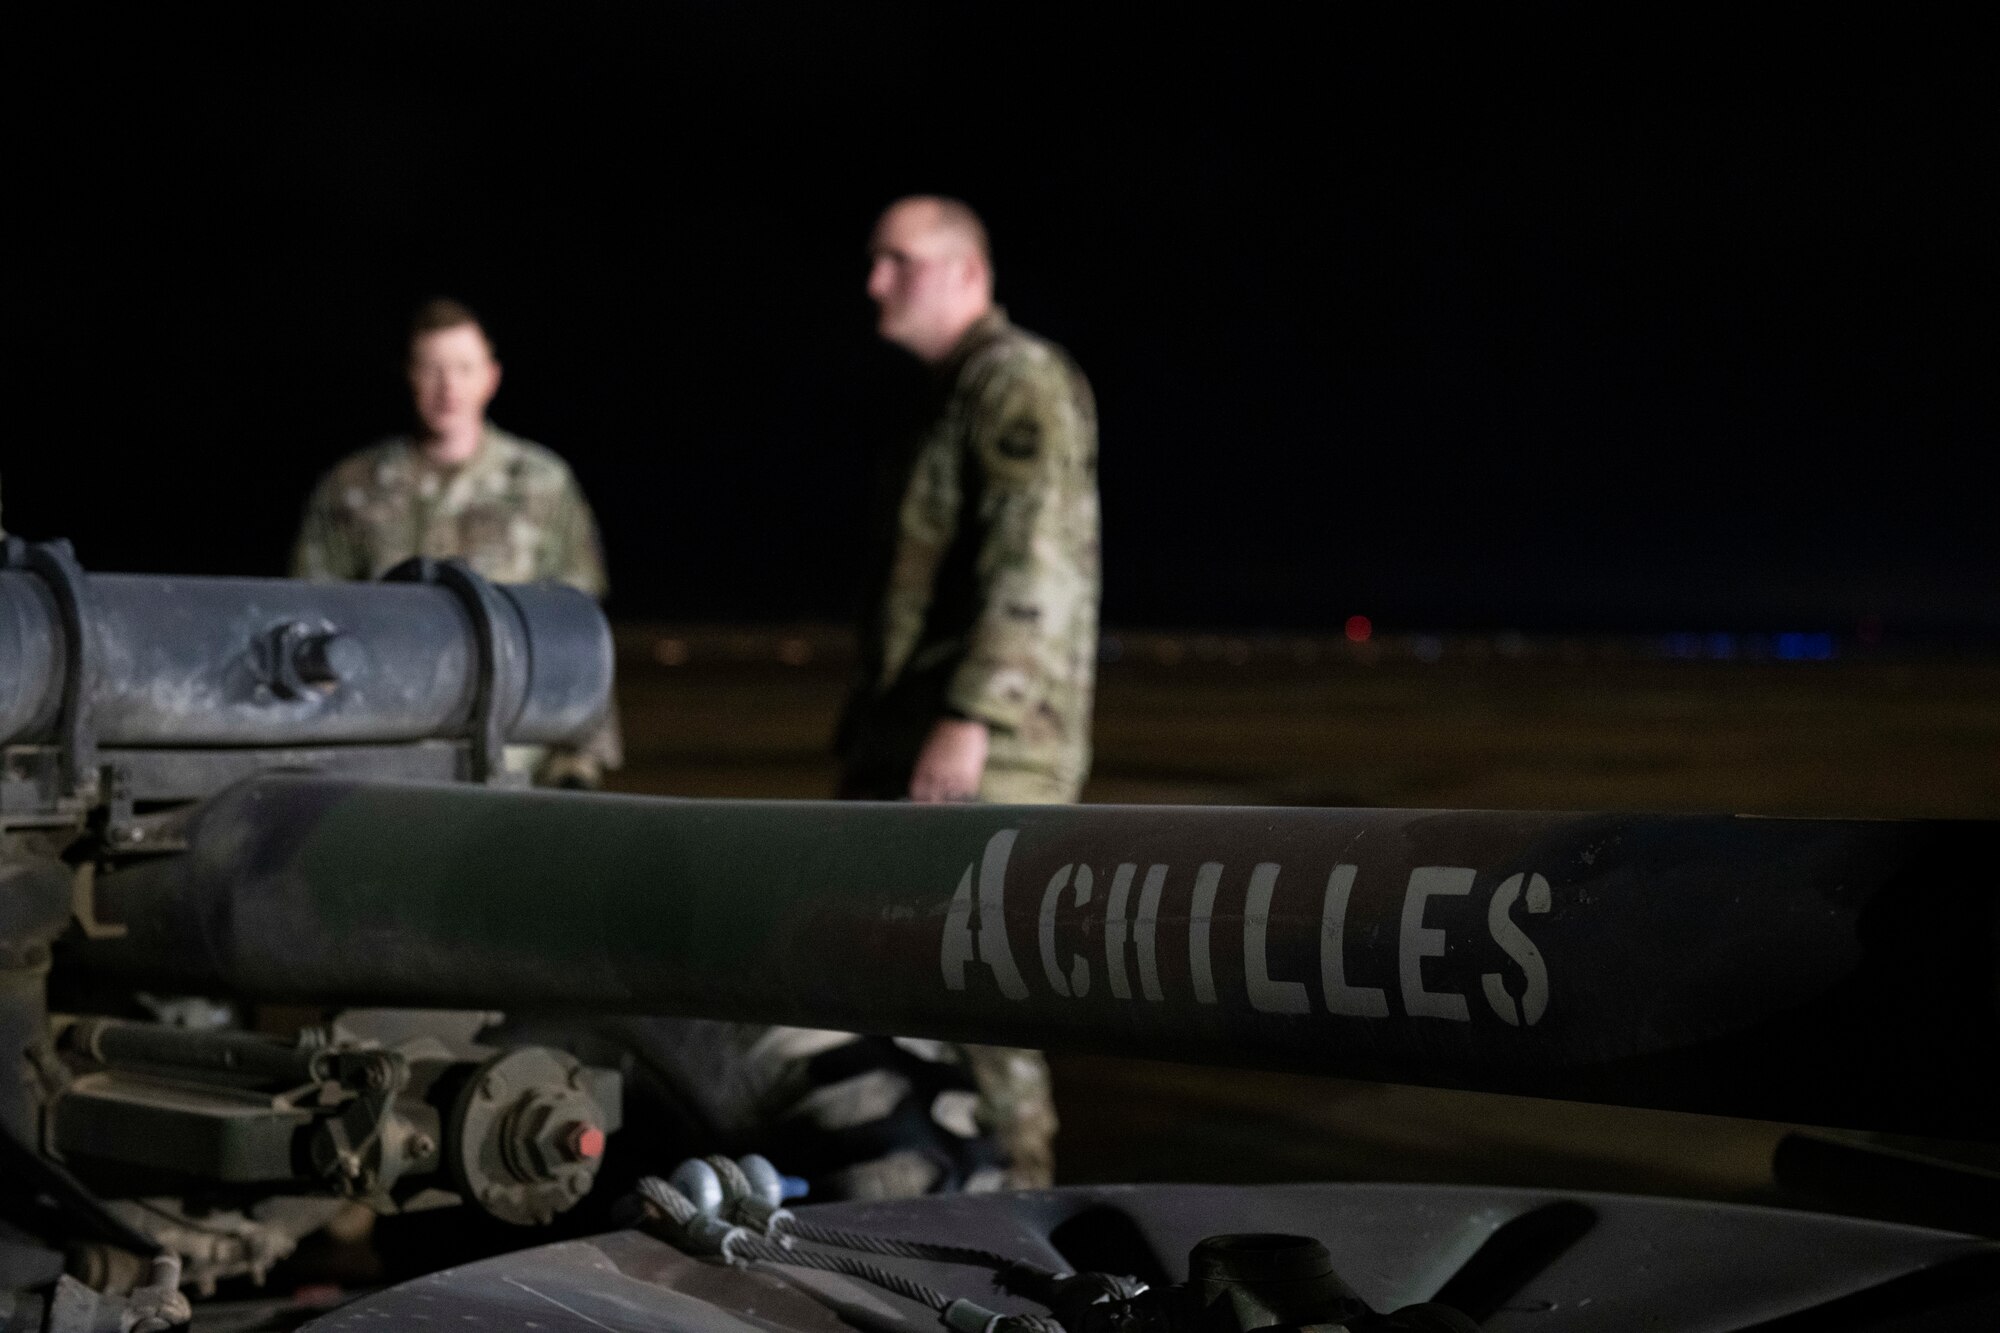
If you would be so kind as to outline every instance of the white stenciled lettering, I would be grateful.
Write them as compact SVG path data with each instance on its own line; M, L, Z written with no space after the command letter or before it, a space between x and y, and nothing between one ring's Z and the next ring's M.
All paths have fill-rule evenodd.
M1499 973L1482 974L1482 988L1492 1010L1506 1023L1517 1026L1536 1024L1546 1010L1549 992L1547 971L1539 949L1510 916L1510 909L1521 896L1525 881L1526 911L1535 915L1549 912L1551 896L1548 882L1540 873L1526 876L1518 873L1501 882L1489 903L1487 919L1491 938L1523 972L1525 985L1518 1011Z
M1158 969L1157 934L1161 902L1168 866L1156 864L1150 867L1143 885L1136 928L1139 973L1142 993L1147 1001L1157 1003L1163 999Z
M977 921L976 942L971 938L974 913L972 867L967 867L947 914L941 948L941 959L945 985L950 990L965 990L965 965L975 957L991 969L1003 996L1011 1000L1025 999L1029 993L1010 952L1005 930L1004 893L1007 862L1019 830L1001 830L990 839L980 864L977 886Z
M1321 929L1321 976L1328 1012L1340 1015L1374 1018L1386 1017L1389 1012L1385 993L1379 988L1350 986L1346 980L1344 951L1345 943L1345 921L1358 867L1348 864L1337 864L1329 875L1323 905Z
M1194 884L1190 924L1190 965L1195 996L1198 1002L1211 1005L1217 1003L1217 995L1213 979L1210 938L1217 889L1223 867L1220 863L1208 862L1199 867Z
M1426 905L1433 895L1461 896L1469 892L1477 875L1475 869L1443 866L1414 868L1408 881L1401 920L1400 961L1401 992L1405 1010L1410 1016L1429 1016L1464 1022L1471 1020L1465 997L1456 993L1427 991L1422 984L1422 959L1440 956L1444 953L1446 932L1423 926Z
M1247 994L1252 1006L1261 1012L1293 1014L1309 1012L1310 1005L1305 985L1301 982L1275 980L1269 975L1268 928L1272 901L1281 866L1275 863L1260 863L1253 868L1247 892L1244 921L1244 956Z
M1126 968L1125 949L1128 933L1128 925L1125 914L1130 886L1137 869L1136 864L1124 863L1116 868L1109 892L1105 925L1105 951L1110 990L1114 998L1127 1001L1132 997Z
M1090 903L1094 875L1089 867L1066 864L1053 875L1044 892L1038 922L1041 959L1052 990L1063 998L1086 996L1089 988L1089 971L1087 961L1078 955L1072 955L1069 977L1065 977L1056 960L1056 907L1061 890L1074 882L1074 906L1080 908Z

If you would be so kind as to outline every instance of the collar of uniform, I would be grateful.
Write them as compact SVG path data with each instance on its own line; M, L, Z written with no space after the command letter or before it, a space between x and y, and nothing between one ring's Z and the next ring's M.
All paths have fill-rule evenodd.
M457 499L490 490L503 489L507 465L515 451L513 437L486 421L483 425L479 444L472 456L457 466L444 467L430 461L415 436L403 437L400 449L391 450L378 466L377 481L384 486L422 491L425 477L436 478L436 497Z
M1004 334L1011 326L1005 308L996 304L970 326L950 353L937 367L942 377L951 378L979 350Z

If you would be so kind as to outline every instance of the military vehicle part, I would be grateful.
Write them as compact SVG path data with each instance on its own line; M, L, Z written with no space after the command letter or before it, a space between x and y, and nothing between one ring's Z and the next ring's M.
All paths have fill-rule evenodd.
M547 1222L588 1194L601 1158L605 1135L618 1126L619 1086L616 1072L586 1068L566 1054L533 1047L463 1059L424 1039L401 1050L361 1047L311 1032L294 1044L243 1031L200 1032L142 1023L89 1018L61 1025L59 1046L71 1069L66 1085L46 1105L46 1151L88 1178L152 1181L226 1197L228 1191L326 1192L367 1202L382 1212L468 1200L509 1223Z
M618 1076L614 1071L588 1069L567 1054L537 1047L523 1047L495 1055L464 1078L450 1112L457 1131L446 1138L447 1163L460 1191L498 1219L522 1225L545 1224L583 1198L591 1188L603 1156L607 1134L618 1127Z
M1053 1272L1133 1278L1164 1295L1182 1287L1183 1314L1249 1324L1315 1290L1334 1313L1339 1290L1320 1271L1312 1241L1331 1252L1331 1276L1368 1310L1393 1312L1405 1328L1458 1329L1433 1307L1442 1305L1488 1333L1572 1333L1838 1329L1848 1333L1948 1333L1992 1326L2000 1313L2000 1246L1970 1237L1861 1219L1751 1206L1532 1189L1371 1184L1119 1186L796 1207L801 1226L905 1242L904 1252L871 1251L871 1262L908 1284L1015 1319L1048 1319L1048 1303L994 1286L979 1265L912 1252L935 1244L1008 1256ZM316 1333L394 1326L448 1308L467 1329L518 1329L526 1319L565 1333L611 1326L634 1333L720 1333L754 1327L769 1333L940 1333L936 1306L845 1273L697 1254L657 1235L631 1230L543 1246L456 1268L364 1297L306 1327ZM1246 1234L1300 1238L1299 1250L1248 1274L1243 1245L1219 1273L1211 1252L1198 1276L1194 1254L1210 1238ZM1065 1331L1079 1333L1095 1318L1124 1333L1166 1329L1107 1297L1057 1317ZM1314 1270L1289 1291L1268 1270L1283 1266ZM1296 1333L1319 1326L1284 1320L1265 1327Z
M670 802L498 790L504 742L579 739L608 703L610 637L594 604L560 589L493 589L459 566L415 563L387 587L84 575L65 546L7 544L0 567L0 1153L1 1327L111 1328L166 1316L60 1276L62 1246L80 1241L147 1289L158 1241L206 1227L195 1282L266 1263L314 1212L347 1197L407 1209L488 1191L515 1221L545 1216L601 1148L617 1092L553 1051L469 1052L416 1041L269 1040L123 1024L51 1026L44 991L52 963L65 982L169 981L169 990L282 1000L676 1013L1300 1067L1380 1078L1992 1139L1996 926L1989 825L1389 811L954 808ZM863 1248L898 1286L962 1292L966 1269L940 1251L1024 1253L1071 1333L1096 1320L1135 1333L1169 1318L1154 1290L1212 1291L1186 1306L1243 1324L1294 1310L1265 1279L1180 1262L1204 1237L1262 1234L1301 1268L1313 1319L1347 1316L1333 1272L1371 1312L1442 1303L1492 1329L1711 1328L1832 1312L1851 1329L1990 1325L1994 1246L1929 1230L1712 1205L1499 1191L1339 1186L1232 1190L1122 1189L780 1210L752 1187L718 1226L796 1250L847 1235L929 1236L929 1258ZM861 1288L834 1272L715 1267L632 1231L455 1268L366 1299L322 1325L417 1324L441 1301L475 1327L567 1327L935 1330L940 1307ZM1029 1298L1005 1291L942 1301L982 1329L1048 1319ZM1980 1280L1987 1320L1948 1320ZM136 1116L132 1133L104 1134L104 1116ZM174 1161L148 1135L196 1149Z
M79 945L73 963L153 984L281 1001L335 998L351 1003L672 1013L1008 1044L1082 1048L1970 1139L2000 1135L2000 1091L1987 1075L2000 1044L1991 824L1369 810L956 807L665 800L265 775L221 793L188 826L188 850L100 880L100 910L126 934Z
M146 827L131 821L131 804L196 799L242 774L278 765L452 780L496 778L504 743L555 743L584 736L608 707L613 662L608 628L592 598L562 585L492 586L456 562L413 561L376 585L83 573L64 543L32 545L9 538L0 554L0 745L6 748L0 822L67 821L98 800L110 801L131 850L142 850Z
M1062 1270L999 1251L820 1224L778 1207L778 1175L766 1160L754 1155L739 1162L714 1156L683 1163L668 1181L649 1177L638 1185L658 1230L683 1250L739 1264L749 1262L797 1266L856 1278L934 1310L945 1327L964 1333L1242 1333L1257 1329L1310 1325L1330 1332L1477 1333L1471 1320L1446 1306L1426 1302L1383 1314L1374 1311L1335 1274L1328 1249L1313 1237L1249 1233L1206 1237L1193 1248L1188 1282L1156 1285L1130 1275ZM1047 1316L1003 1313L914 1280L877 1261L882 1258L920 1260L987 1269L994 1287L1046 1306Z

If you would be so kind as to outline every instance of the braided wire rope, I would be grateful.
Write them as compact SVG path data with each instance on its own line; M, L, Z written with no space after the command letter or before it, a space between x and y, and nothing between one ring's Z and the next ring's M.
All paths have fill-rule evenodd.
M875 1264L845 1256L791 1248L741 1228L731 1228L720 1244L724 1260L749 1260L814 1269L863 1280L941 1313L952 1299L930 1287ZM676 1188L655 1176L640 1179L637 1189L646 1200L661 1210L674 1226L686 1227L702 1215L692 1202Z
M1035 1266L1009 1256L979 1248L872 1235L823 1225L793 1216L784 1226L785 1233L813 1243L890 1257L936 1261L1001 1270L1018 1269L1034 1270Z
M776 1243L746 1232L732 1238L726 1247L730 1255L768 1263L808 1268L861 1279L941 1313L954 1299L926 1285L865 1260L810 1250L788 1249Z

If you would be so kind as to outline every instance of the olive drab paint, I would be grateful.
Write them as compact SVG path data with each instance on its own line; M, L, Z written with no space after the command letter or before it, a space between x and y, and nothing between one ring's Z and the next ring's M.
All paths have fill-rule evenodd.
M1402 1016L1471 1023L1476 1012L1513 1027L1535 1026L1549 1010L1551 987L1547 962L1515 912L1530 917L1550 913L1554 891L1542 873L1513 873L1491 888L1483 915L1487 936L1519 973L1514 983L1497 971L1479 975L1480 1010L1466 993L1439 988L1426 974L1426 960L1443 958L1454 942L1452 931L1430 923L1429 909L1435 898L1465 898L1478 888L1479 871L1472 867L1435 865L1412 867L1404 884L1392 959L1372 958L1367 973L1393 975ZM1113 866L1102 908L1094 912L1097 873L1089 864L1065 863L1053 873L1040 893L1034 948L1047 991L1058 998L1082 1000L1092 993L1094 969L1084 951L1059 949L1059 926L1094 928L1104 943L1104 969L1111 998L1134 1002L1127 952L1135 951L1142 1003L1166 1003L1158 962L1162 900L1174 866L1148 865L1136 914L1126 915L1140 863L1128 861ZM1258 1013L1303 1015L1316 1011L1306 978L1274 975L1268 939L1273 902L1287 867L1277 862L1256 862L1242 880L1233 880L1223 862L1207 861L1194 869L1186 927L1189 988L1185 998L1206 1006L1220 1003L1213 951L1230 946L1217 930L1218 923L1239 919L1243 966L1243 1001ZM991 835L978 862L966 865L943 921L939 956L944 985L950 991L965 991L967 964L984 965L1007 1000L1025 1001L1032 995L1008 932L1006 896L1009 863L1021 829L1004 829ZM1328 872L1321 894L1319 945L1320 1010L1333 1015L1381 1020L1394 1014L1386 988L1356 984L1346 922L1359 866L1336 862ZM1241 904L1241 913L1217 912L1233 898Z
M126 933L73 944L72 961L120 984L302 1003L654 1013L1289 1069L1361 1078L1987 1141L2000 1123L2000 1091L1953 1073L2000 1042L1992 942L2000 907L1990 868L2000 828L1976 821L1844 821L1649 814L691 801L268 773L217 792L185 829L186 851L140 860L97 878L98 913Z

